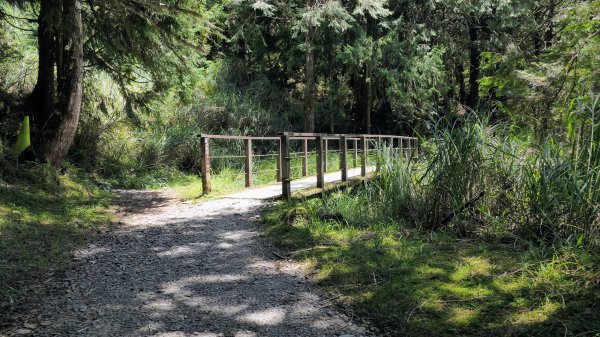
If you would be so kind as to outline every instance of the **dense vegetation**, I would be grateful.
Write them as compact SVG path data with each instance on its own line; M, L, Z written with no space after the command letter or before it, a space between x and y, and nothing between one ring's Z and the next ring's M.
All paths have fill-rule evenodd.
M106 220L107 195L94 186L157 187L177 182L196 183L199 132L268 135L283 131L352 132L403 134L422 138L420 156L408 158L390 152L379 158L383 173L370 184L322 199L280 205L268 215L267 230L298 257L314 260L321 283L340 294L349 304L381 326L414 335L519 334L590 336L600 331L597 318L600 272L598 260L600 201L600 0L437 0L417 1L387 0L253 0L229 1L169 0L10 0L0 2L0 265L1 286L19 287L8 275L31 275L62 257L72 246L64 243ZM31 146L18 156L12 150L24 116L31 116ZM20 242L28 241L57 250L43 259ZM214 179L227 191L238 181L224 174ZM225 174L239 166L215 163L215 168ZM23 263L22 248L34 255L32 264ZM213 151L240 151L225 143ZM0 293L3 298L20 293L18 289ZM185 194L197 198L197 188ZM57 197L57 209L48 204ZM81 205L81 214L70 209Z

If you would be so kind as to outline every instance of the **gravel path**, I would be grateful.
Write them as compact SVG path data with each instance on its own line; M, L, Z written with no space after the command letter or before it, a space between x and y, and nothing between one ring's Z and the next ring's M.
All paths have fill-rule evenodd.
M313 336L366 336L365 329L354 324L325 299L312 292L304 269L296 263L276 259L262 239L255 221L263 202L256 200L223 199L194 204L174 200L165 192L140 192L122 191L121 195L120 224L77 253L73 265L66 271L56 291L42 298L36 322L30 334L38 336Z

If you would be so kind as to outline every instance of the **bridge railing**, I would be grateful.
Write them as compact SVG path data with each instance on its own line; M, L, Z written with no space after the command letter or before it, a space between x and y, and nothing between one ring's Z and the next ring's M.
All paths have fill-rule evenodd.
M211 139L219 139L243 141L244 145L244 156L221 156L217 158L244 158L245 186L250 188L253 184L253 158L266 155L253 155L253 144L257 142L275 142L277 146L276 177L278 182L282 182L282 196L288 199L291 195L291 154L299 155L301 159L301 174L303 178L309 175L309 154L316 154L316 162L317 188L323 188L325 184L325 173L329 171L328 158L329 154L339 154L339 159L342 181L348 181L348 155L352 155L354 167L358 167L359 153L360 157L361 176L367 176L369 165L369 152L374 148L380 148L384 146L408 155L414 154L418 147L418 138L412 137L389 135L352 134L334 134L283 132L279 136L265 137L217 135L201 134L201 163L202 189L204 194L210 193L212 189L211 182ZM290 151L292 142L300 142L301 150L297 152ZM330 144L337 141L339 145L337 149L331 150ZM309 151L309 141L314 144L314 151ZM350 142L351 148L347 147Z

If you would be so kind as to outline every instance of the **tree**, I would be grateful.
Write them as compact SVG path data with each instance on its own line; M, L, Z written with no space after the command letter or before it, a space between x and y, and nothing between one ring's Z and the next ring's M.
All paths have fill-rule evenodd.
M339 1L331 0L307 0L306 10L302 15L302 20L298 23L297 28L306 37L303 46L306 50L304 94L304 131L312 134L315 130L315 123L317 95L317 89L315 64L316 34L323 28L329 28L336 32L342 32L349 28L353 19Z
M140 97L139 92L128 92L128 84L136 81L140 76L145 77L154 84L154 92L159 92L176 83L175 78L180 79L191 62L195 62L194 56L206 53L209 35L218 36L218 30L209 33L208 28L210 24L201 1L174 1L160 2L149 0L87 0L83 3L79 0L52 0L36 1L26 2L33 8L39 8L37 23L38 57L38 72L36 85L28 100L29 108L32 112L32 130L34 146L37 156L57 167L67 155L76 134L83 100L84 64L92 68L107 72L119 83L124 94L129 101L130 109ZM25 7L25 1L14 1L19 5ZM184 49L191 53L182 53Z
M75 136L81 111L83 84L83 27L81 13L81 4L79 0L50 0L40 2L40 13L38 19L38 51L39 55L38 78L35 88L30 97L33 113L33 124L36 131L34 139L36 147L43 153L44 159L54 166L58 166L66 156ZM58 71L55 75L55 66Z
M304 131L310 133L314 133L315 129L316 97L317 92L315 77L315 51L313 46L316 30L316 25L312 22L313 16L308 14L308 21L307 23L305 44L307 49L306 53L305 72L304 106L305 111L304 126ZM307 0L307 14L314 10L315 0Z

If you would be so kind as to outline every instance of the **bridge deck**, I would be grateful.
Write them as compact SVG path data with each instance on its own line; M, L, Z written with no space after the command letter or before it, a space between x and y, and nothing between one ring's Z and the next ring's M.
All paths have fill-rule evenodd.
M282 187L281 183L277 183L264 186L260 186L248 188L240 192L224 196L225 198L248 199L274 199L282 197ZM292 192L306 189L315 188L317 185L317 176L311 176L292 180L291 183L291 188ZM341 182L341 171L336 171L325 174L325 185L338 182ZM361 176L361 168L359 167L348 169L348 179ZM367 172L372 172L376 170L374 166L367 167Z

